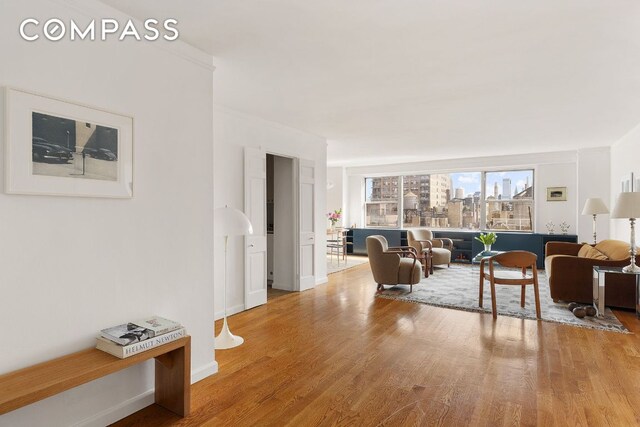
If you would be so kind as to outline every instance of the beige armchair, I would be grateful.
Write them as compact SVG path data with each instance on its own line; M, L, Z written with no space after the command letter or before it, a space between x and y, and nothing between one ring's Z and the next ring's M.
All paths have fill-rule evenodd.
M388 242L383 236L377 235L373 235L366 238L367 252L371 269L379 291L385 290L383 285L410 284L410 292L412 292L412 286L420 282L421 271L420 264L417 264L417 254L414 248L406 246L400 247L388 247Z
M431 230L425 229L416 229L412 230L408 230L407 236L409 246L415 248L418 253L421 260L424 264L426 277L428 268L432 274L434 265L445 265L449 266L451 261L451 253L453 249L453 240L446 238L433 238L433 234ZM431 256L428 255L429 251Z

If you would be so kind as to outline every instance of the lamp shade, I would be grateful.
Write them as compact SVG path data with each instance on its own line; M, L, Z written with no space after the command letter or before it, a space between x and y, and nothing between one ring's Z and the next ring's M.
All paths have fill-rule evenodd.
M214 231L216 235L222 236L243 235L252 234L253 231L251 223L246 215L241 211L237 209L226 206L225 207L214 209Z
M609 213L609 212L603 201L599 198L588 198L585 203L582 213L582 215L586 215L605 214Z
M640 218L640 192L622 192L618 198L612 213L612 218Z

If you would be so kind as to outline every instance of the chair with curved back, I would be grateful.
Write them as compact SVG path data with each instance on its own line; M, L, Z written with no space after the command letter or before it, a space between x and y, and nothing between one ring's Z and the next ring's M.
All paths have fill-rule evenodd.
M421 270L420 264L417 264L417 254L414 248L406 246L394 247L389 247L385 237L378 235L373 235L366 238L367 253L369 258L369 263L375 280L378 285L378 291L384 290L384 285L388 285L405 284L410 285L410 292L412 292L412 286L420 282Z
M433 265L450 265L451 259L451 254L453 250L453 241L448 238L434 238L431 230L425 229L414 229L408 230L407 235L408 244L418 252L421 262L423 262L425 270L425 277L428 277L428 272L433 273Z
M525 251L511 251L492 256L488 259L489 269L488 273L482 268L481 274L483 278L481 284L480 295L482 295L484 280L489 280L491 288L492 310L493 319L497 318L495 287L496 284L512 285L521 286L521 307L525 307L525 295L526 285L532 284L534 289L536 316L539 320L541 317L537 269L536 266L537 256L533 253ZM496 270L496 264L508 269ZM526 271L531 268L531 275ZM479 305L482 306L482 300Z

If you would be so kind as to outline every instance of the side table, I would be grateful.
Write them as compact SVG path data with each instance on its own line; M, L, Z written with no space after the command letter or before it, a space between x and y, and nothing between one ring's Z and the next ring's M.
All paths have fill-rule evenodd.
M622 267L616 267L594 266L593 269L593 304L597 311L597 317L604 317L605 305L605 285L606 274L623 274L635 276L636 288L635 306L636 308L636 316L640 318L640 273L631 273L623 272Z

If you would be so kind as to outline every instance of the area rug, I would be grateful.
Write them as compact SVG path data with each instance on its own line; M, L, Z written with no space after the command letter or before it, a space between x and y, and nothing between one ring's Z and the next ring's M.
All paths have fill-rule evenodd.
M327 274L331 274L349 269L354 267L368 262L368 257L351 255L347 256L346 264L341 258L339 264L335 254L331 257L327 254Z
M489 282L485 282L483 297L484 308L478 307L479 267L466 265L452 264L450 268L439 268L428 278L423 278L420 284L413 287L413 292L409 294L409 286L395 286L378 293L377 297L424 304L467 311L491 313L491 299ZM587 328L625 333L630 333L626 327L620 323L611 310L607 307L604 318L588 317L581 319L574 316L567 308L567 303L554 303L550 296L548 284L544 271L539 271L539 289L542 320ZM498 315L529 319L536 319L533 286L527 286L525 308L520 308L520 286L514 286L496 285L496 296Z

